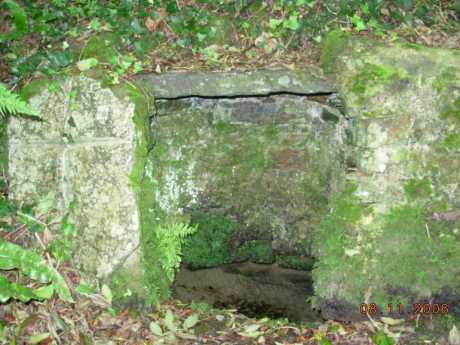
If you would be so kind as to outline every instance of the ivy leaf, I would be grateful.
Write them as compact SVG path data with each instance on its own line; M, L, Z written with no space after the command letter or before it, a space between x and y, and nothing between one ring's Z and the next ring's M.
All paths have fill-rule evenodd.
M165 325L170 331L174 332L178 329L177 328L174 322L174 317L173 313L169 310L167 310L164 320Z
M395 319L388 317L381 317L381 321L386 324L391 326L401 324L405 322L405 320L403 319Z
M188 329L194 327L198 322L199 321L198 316L197 314L193 314L189 316L188 316L186 320L185 320L183 324L183 328Z
M274 31L275 30L281 25L282 21L281 19L270 19L269 22L269 28Z
M34 290L33 289L34 294L40 298L41 299L49 299L53 296L54 290L54 286L52 285L47 285Z
M152 321L151 323L150 321L149 327L150 331L155 335L159 336L163 336L163 332L160 326L157 322Z
M259 328L263 325L258 324L254 324L246 327L243 332L239 333L241 335L247 337L256 338L264 333L264 332L259 331Z
M96 292L96 290L89 286L83 283L80 283L76 289L78 293L83 294L89 295L97 293Z
M81 71L85 71L90 69L94 67L98 64L98 60L95 58L89 58L87 59L81 60L77 62L77 68Z
M300 26L299 22L298 21L298 16L296 15L290 15L289 19L288 20L283 22L283 27L289 29L293 31L296 31Z
M198 33L197 32L197 37L199 42L203 42L207 36L206 34Z
M381 330L372 336L372 341L377 345L394 345L394 343L392 339L385 334L383 330Z
M34 335L28 338L27 344L33 345L38 344L47 339L50 338L50 333L39 333L41 334Z
M354 14L351 20L355 28L358 32L362 31L366 29L366 26L364 22L360 16L356 14Z
M101 289L101 292L102 294L110 305L112 302L113 296L110 288L105 284L104 284Z

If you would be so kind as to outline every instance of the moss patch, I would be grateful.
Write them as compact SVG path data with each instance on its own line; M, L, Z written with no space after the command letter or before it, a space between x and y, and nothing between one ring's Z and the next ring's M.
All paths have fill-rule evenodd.
M427 198L431 195L432 191L432 187L431 183L432 182L427 179L411 179L405 184L404 189L406 194L410 200L414 200L420 198Z
M350 37L349 33L339 30L333 30L327 34L321 47L321 55L320 60L325 72L328 73L332 73L334 70L334 66L336 57L340 55L345 47L347 42L348 37Z
M286 255L277 255L276 258L276 263L281 267L289 268L292 269L310 271L313 267L314 263L314 259L311 257L300 256Z
M186 239L183 248L183 262L191 268L194 269L217 266L232 261L231 257L232 237L238 229L237 223L223 216L206 214L194 214L191 219L191 225L198 225L198 231L193 235Z
M274 254L271 246L271 242L268 241L258 240L255 241L250 241L245 243L239 247L236 253L236 261L250 261L254 263L265 264L272 264L275 260Z

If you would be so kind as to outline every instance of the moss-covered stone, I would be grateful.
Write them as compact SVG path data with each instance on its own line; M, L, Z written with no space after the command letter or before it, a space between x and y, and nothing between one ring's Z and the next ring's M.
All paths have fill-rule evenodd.
M256 240L247 242L238 248L236 255L235 261L249 261L254 263L265 264L270 264L274 262L275 258L271 244L269 241Z
M433 220L433 213L453 211L458 207L460 200L460 182L458 152L458 126L456 101L460 94L457 76L460 70L459 55L450 50L390 44L386 45L361 38L349 37L340 41L341 49L332 52L339 90L348 113L353 119L357 149L356 167L348 172L347 180L355 186L333 201L332 211L317 229L314 244L314 253L317 258L314 271L315 292L320 297L323 317L348 319L359 318L359 304L368 301L376 302L383 313L387 312L386 304L398 301L406 305L423 302L442 303L443 299L454 300L453 304L457 309L460 293L459 254L460 244L457 224Z
M110 32L105 32L91 37L85 41L85 45L81 48L75 50L79 50L79 55L82 60L90 58L96 58L99 63L112 63L114 58L116 60L119 54L116 49L116 47L120 47L119 37L115 34Z
M158 102L159 112L153 126L156 143L153 153L155 165L151 173L156 186L156 202L161 214L175 214L199 212L215 215L224 215L236 221L238 225L233 239L237 246L255 240L270 241L274 251L304 255L310 252L311 234L327 211L329 201L333 195L341 190L344 171L344 119L337 111L300 97L288 96L278 96L259 99L242 98L217 100L191 99L187 100ZM338 122L323 120L322 115L325 111L336 113Z
M343 50L346 45L347 39L350 35L350 34L344 31L338 30L333 30L327 34L322 44L320 60L324 70L327 73L332 73L334 70L334 66L336 57L340 55L343 51Z
M237 224L230 219L217 215L194 214L191 219L191 225L198 225L198 231L186 240L183 247L183 262L188 266L193 269L217 266L222 264L231 262L231 252L233 236L238 228Z
M277 255L276 258L276 263L281 267L289 268L299 270L303 270L308 271L312 270L314 263L314 258L312 257L301 256L285 255Z
M103 82L84 76L59 76L51 80L35 80L23 90L22 94L42 115L44 121L28 121L18 118L13 118L8 128L9 140L9 174L12 181L10 195L13 199L28 200L47 195L50 191L54 193L57 206L64 208L75 201L71 220L79 230L79 236L73 241L73 259L87 281L94 283L101 281L108 282L115 289L128 289L140 300L148 296L143 268L141 264L139 212L137 199L134 189L140 194L140 184L148 143L149 98L132 83L121 84L112 90L103 86ZM128 284L121 286L119 277L123 277ZM129 185L129 174L135 183Z

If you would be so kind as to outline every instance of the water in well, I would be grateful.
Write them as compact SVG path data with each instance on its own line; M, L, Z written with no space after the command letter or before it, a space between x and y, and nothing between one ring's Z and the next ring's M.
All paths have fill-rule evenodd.
M174 293L177 298L185 302L199 301L208 303L216 307L225 308L233 308L250 317L256 317L287 318L292 321L314 321L319 319L319 314L311 308L308 298L313 294L311 274L309 271L296 270L281 267L276 264L257 264L249 262L234 263L206 269L192 270L183 267L177 275L174 285Z

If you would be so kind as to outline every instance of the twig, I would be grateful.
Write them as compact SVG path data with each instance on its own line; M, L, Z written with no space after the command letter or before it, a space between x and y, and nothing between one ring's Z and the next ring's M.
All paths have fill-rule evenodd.
M456 210L451 212L447 212L433 213L432 218L433 220L438 221L445 221L453 223L454 222L459 218L460 218L460 209L458 209Z

